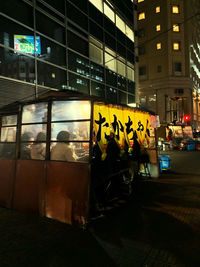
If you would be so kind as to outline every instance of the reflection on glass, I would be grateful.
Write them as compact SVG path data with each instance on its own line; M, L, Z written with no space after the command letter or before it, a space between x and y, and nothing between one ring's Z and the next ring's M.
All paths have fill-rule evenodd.
M43 122L47 122L47 103L36 103L38 104L33 104L25 106L24 105L22 116L22 123L26 123Z
M65 89L66 87L66 81L67 79L66 74L67 74L65 70L55 67L49 64L44 63L38 60L37 61L37 66L38 80L38 84L49 87L54 88L61 89Z
M89 101L54 101L52 104L52 121L72 120L85 119L90 119L90 114L91 106Z
M70 135L69 140L81 140L88 141L89 139L90 126L90 122L89 121L87 122L77 122L59 123L52 123L51 129L52 137L51 135L51 140L56 140L57 136L60 131L68 131Z
M35 82L35 70L34 59L19 52L15 52L12 50L5 48L0 48L0 63L1 61L0 75L28 82L33 83ZM11 40L12 43L15 40Z
M2 126L8 125L6 126L13 125L17 125L17 115L11 115L7 116L3 116L2 119Z
M0 141L3 142L15 142L16 140L16 127L5 127L1 128L1 136Z
M0 146L0 158L10 159L14 159L15 155L15 143L1 143Z
M72 143L58 142L56 143L52 143L51 146L51 160L65 161L74 162L88 162L89 160L89 142L83 143L78 143L74 142Z
M57 44L42 36L38 36L41 40L41 52L37 54L37 57L42 59L46 61L48 61L61 66L64 67L66 66L66 55L65 57L66 49L61 46Z
M43 132L46 136L46 128L47 128L46 124L35 124L33 125L24 125L22 126L21 135L21 140L22 142L31 141L37 141L37 137L40 132ZM42 141L44 141L43 139Z

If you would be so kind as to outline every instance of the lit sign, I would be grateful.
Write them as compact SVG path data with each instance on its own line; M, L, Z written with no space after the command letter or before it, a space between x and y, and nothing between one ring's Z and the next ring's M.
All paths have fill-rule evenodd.
M150 131L151 121L150 114L146 112L138 111L140 110L135 110L128 108L110 105L105 105L101 103L94 103L93 120L94 130L97 140L102 151L105 147L109 138L110 132L113 132L120 146L123 148L125 141L128 145L132 146L134 138L134 133L137 132L137 138L140 143L144 145L149 145Z
M34 46L34 36L20 35L14 35L14 49L17 51L29 54L33 54L35 53ZM41 54L41 50L40 37L38 36L36 36L36 52L37 54Z

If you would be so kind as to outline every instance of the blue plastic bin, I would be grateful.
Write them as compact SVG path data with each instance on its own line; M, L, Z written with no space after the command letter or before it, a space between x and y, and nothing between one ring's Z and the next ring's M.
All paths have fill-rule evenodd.
M195 150L195 144L193 143L187 145L187 150L190 151Z
M163 170L167 170L171 167L171 163L170 156L168 155L161 155L160 157L159 155L159 160L160 172L162 173Z

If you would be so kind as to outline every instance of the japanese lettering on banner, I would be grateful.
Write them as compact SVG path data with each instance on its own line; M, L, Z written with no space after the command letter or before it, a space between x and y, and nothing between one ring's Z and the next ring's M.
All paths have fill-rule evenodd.
M123 149L125 141L126 141L130 148L133 144L133 136L136 131L137 135L137 138L140 143L148 148L149 143L151 122L150 114L149 113L129 108L111 105L107 105L100 103L94 103L94 114L93 119L94 131L99 145L102 151L106 148L107 141L111 132L115 133L115 138L118 142L121 148Z

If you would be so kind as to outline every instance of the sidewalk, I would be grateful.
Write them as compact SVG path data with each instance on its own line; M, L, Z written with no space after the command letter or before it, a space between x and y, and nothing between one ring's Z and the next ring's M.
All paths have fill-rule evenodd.
M0 208L0 267L8 266L13 267L36 267L40 266L45 267L61 267L118 266L126 267L151 266L187 266L191 267L200 266L200 177L196 176L184 175L164 174L158 179L148 179L141 181L133 198L126 204L118 208L107 212L104 218L95 221L89 224L88 229L84 230L45 218L41 218L37 216L28 214L21 213L11 210Z

